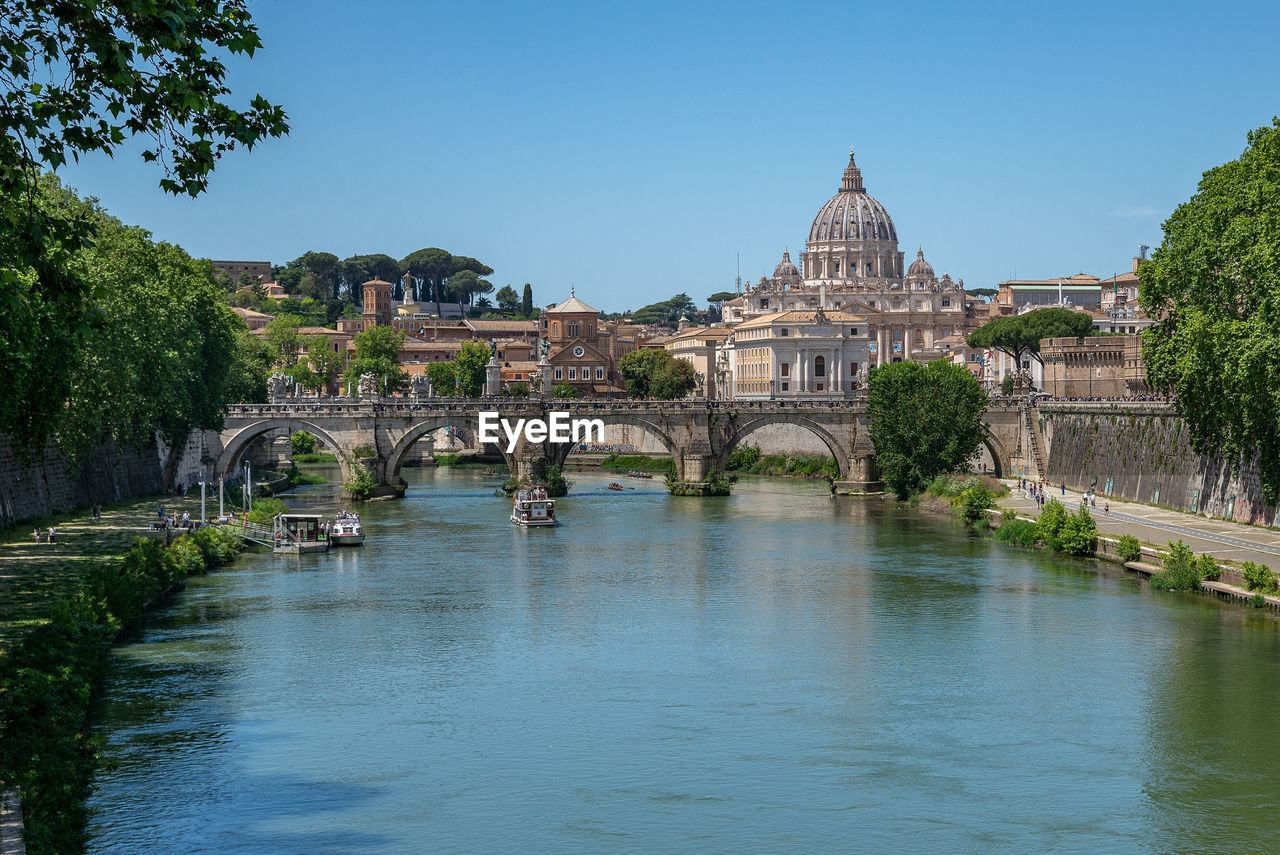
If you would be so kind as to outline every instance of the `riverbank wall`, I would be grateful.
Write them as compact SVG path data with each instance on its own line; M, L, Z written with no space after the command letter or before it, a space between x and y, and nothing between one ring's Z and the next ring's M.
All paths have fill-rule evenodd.
M0 529L48 516L139 497L167 492L179 483L191 484L211 459L212 443L217 442L217 432L193 430L182 447L174 452L159 439L135 444L103 442L77 463L70 462L55 443L48 444L41 455L27 458L9 437L0 435Z
M1047 481L1056 484L1065 482L1070 489L1086 491L1092 487L1100 494L1256 525L1276 525L1277 507L1265 504L1256 465L1246 460L1233 475L1231 462L1220 455L1200 455L1191 450L1189 432L1185 422L1166 406L1118 408L1111 404L1073 405L1038 407L1037 425L1047 451Z

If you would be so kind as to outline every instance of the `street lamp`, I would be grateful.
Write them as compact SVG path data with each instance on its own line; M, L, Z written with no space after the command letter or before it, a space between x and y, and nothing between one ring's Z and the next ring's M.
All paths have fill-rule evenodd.
M774 379L770 379L769 383L770 387L770 400L774 400L775 396L775 385L776 381Z

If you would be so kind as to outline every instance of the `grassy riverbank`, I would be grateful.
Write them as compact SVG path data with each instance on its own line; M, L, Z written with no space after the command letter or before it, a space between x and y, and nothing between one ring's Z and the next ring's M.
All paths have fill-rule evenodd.
M743 445L733 450L726 463L726 471L744 474L779 477L822 479L832 480L839 478L839 469L834 458L817 455L794 454L788 455L764 455L758 446Z
M241 547L237 537L213 527L176 537L167 547L159 539L137 537L116 556L97 555L67 592L52 598L42 619L31 619L11 638L0 664L0 787L20 790L24 812L26 851L32 855L81 852L84 845L85 802L98 761L97 743L91 729L90 712L105 674L109 647L124 629L138 622L149 608L183 587L185 579L231 561Z

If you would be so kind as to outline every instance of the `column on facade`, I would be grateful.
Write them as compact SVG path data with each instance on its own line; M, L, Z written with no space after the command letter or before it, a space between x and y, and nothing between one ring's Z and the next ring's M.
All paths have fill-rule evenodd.
M925 344L927 349L932 349L935 344L935 326L931 324L925 328Z
M877 330L878 348L877 365L882 365L888 363L887 349L888 351L888 330L887 325L881 324Z
M829 358L831 363L829 370L829 389L835 393L843 390L841 362L843 355L842 342L840 347L833 347Z

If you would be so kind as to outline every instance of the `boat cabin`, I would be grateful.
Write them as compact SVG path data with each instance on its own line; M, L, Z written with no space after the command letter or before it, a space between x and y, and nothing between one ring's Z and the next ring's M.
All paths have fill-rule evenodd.
M327 551L329 544L323 537L321 530L322 515L317 514L277 514L273 521L273 551L277 553L296 554Z

